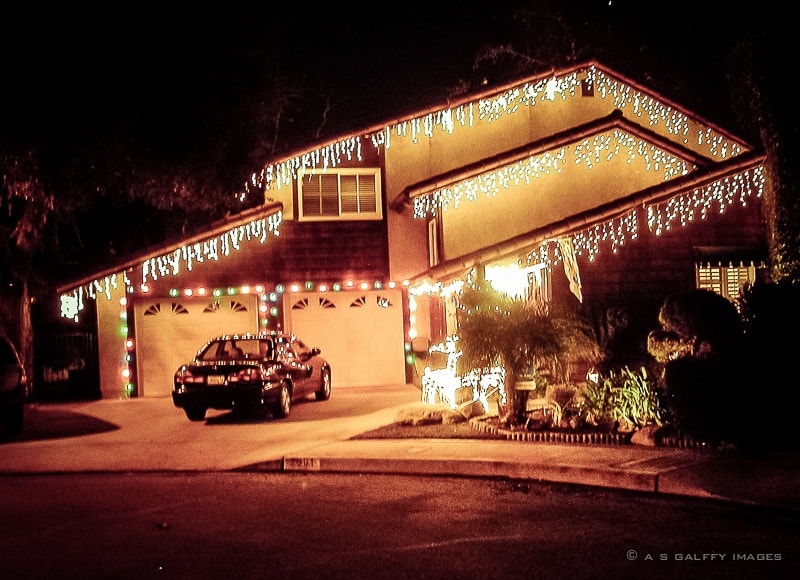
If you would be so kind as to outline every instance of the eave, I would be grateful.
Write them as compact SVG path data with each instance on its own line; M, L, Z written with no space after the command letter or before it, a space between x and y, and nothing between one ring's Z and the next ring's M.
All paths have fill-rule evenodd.
M446 281L459 276L477 266L517 255L529 251L544 240L556 239L620 216L634 208L644 205L662 202L697 188L701 188L729 176L755 169L764 164L766 157L764 153L759 151L752 151L684 176L647 188L598 207L536 229L474 252L447 261L425 271L409 280L411 285L426 281Z
M680 105L614 71L605 67L596 61L592 60L571 66L558 69L551 69L481 91L466 94L457 99L448 99L435 105L394 118L390 118L381 123L339 134L335 137L317 141L267 161L261 168L253 173L249 182L243 185L246 192L260 191L262 187L268 187L269 180L265 176L292 174L304 166L310 160L322 156L321 152L326 150L335 151L341 144L343 149L354 140L374 138L395 128L424 118L485 100L492 100L506 92L521 88L527 84L533 84L556 77L562 77L583 72L593 68L615 82L620 83L632 89L644 100L651 100L658 103L691 121L698 123L735 144L745 151L751 150L752 146L735 135ZM375 143L381 143L382 139L377 139ZM377 147L383 146L373 143Z
M56 290L58 294L64 294L100 279L133 269L150 259L173 251L183 246L205 241L222 234L236 227L246 224L256 218L265 215L269 215L283 211L283 205L280 201L269 204L258 206L214 222L206 229L191 236L178 241L151 247L119 264L77 280L59 286Z
M605 131L616 128L636 136L698 167L704 167L710 165L712 161L631 121L625 117L622 111L616 110L609 115L525 145L433 177L408 186L390 201L390 208L399 213L411 205L416 197L470 178L476 175L489 172L548 151L576 143Z

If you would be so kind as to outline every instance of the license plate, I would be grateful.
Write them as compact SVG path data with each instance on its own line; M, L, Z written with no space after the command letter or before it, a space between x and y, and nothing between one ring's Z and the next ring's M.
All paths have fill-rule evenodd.
M208 375L206 381L208 385L223 385L225 381L224 375Z

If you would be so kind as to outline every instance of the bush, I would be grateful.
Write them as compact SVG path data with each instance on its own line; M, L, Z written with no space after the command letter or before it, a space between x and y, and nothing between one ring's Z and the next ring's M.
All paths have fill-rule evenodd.
M626 367L618 373L612 373L599 379L596 383L590 382L583 389L581 411L587 423L598 425L612 423L624 431L651 425L663 425L665 413L657 388L648 379L646 368L642 367L638 374Z
M711 444L732 443L743 449L798 449L798 437L793 422L800 398L791 378L794 374L792 361L798 350L798 332L800 324L800 289L796 286L768 283L759 283L744 289L739 300L741 315L730 301L709 291L697 290L686 292L667 298L659 314L662 330L651 332L648 341L648 351L664 365L662 378L670 420L681 434Z

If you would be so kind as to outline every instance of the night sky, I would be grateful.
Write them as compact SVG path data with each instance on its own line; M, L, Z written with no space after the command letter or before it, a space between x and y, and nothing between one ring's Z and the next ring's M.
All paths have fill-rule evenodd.
M191 137L203 120L193 105L213 97L208 106L224 106L254 84L249 82L279 62L280 72L301 82L310 93L323 92L334 98L338 123L360 125L374 118L416 106L469 74L473 57L480 44L501 41L510 28L497 18L514 2L500 0L480 7L463 3L370 3L358 8L339 9L336 3L317 5L264 3L256 8L235 2L209 8L188 4L186 10L140 3L88 10L72 6L3 8L0 18L0 64L2 68L0 133L78 136L123 119L147 130L141 133L151 139L174 138L170 133ZM564 4L551 1L528 2L542 7L567 5L582 24L606 30L607 38L619 38L633 47L623 59L617 54L610 63L644 83L660 68L664 77L678 74L692 81L673 83L674 99L695 98L703 113L728 118L727 103L712 105L707 101L720 94L725 52L751 23L761 21L770 3L759 3L760 17L751 6L735 11L730 3L678 1L644 8L632 0L574 0ZM699 87L702 78L710 78L713 86Z
M0 20L0 64L3 69L0 120L2 132L81 134L124 118L153 129L153 139L174 130L190 134L199 119L186 116L190 106L209 98L222 103L248 88L248 80L273 72L274 63L279 61L280 73L297 80L311 93L327 90L348 113L358 111L366 103L378 104L406 91L409 84L450 69L454 60L468 67L474 48L477 15L471 10L428 9L416 14L408 6L395 13L374 3L355 14L343 13L330 6L299 11L296 7L241 7L231 2L230 7L179 11L174 9L142 10L139 4L131 4L130 11L108 8L106 13L72 8L4 10Z
M332 105L320 139L335 137L445 102L448 93L459 83L477 89L485 77L489 86L501 82L494 69L473 71L472 64L479 47L526 43L542 55L565 39L553 9L561 9L574 31L593 41L575 45L575 61L597 60L742 137L759 144L736 120L726 79L726 61L734 46L756 31L770 40L775 64L771 91L789 105L779 125L800 140L797 120L793 112L793 83L782 67L799 53L788 9L771 0L744 6L722 1L682 0L647 5L635 0L499 0L483 4L431 1L426 2L370 3L352 9L349 3L306 4L294 3L229 3L207 7L190 2L177 9L174 3L117 3L89 9L74 4L3 6L0 10L0 143L36 148L71 180L71 162L81 170L98 167L101 179L113 172L117 188L94 200L92 209L58 223L60 253L46 269L52 276L72 279L121 258L180 237L187 227L207 227L213 217L240 209L233 200L251 174L285 152L310 144L320 124L320 104L326 96ZM198 168L214 173L201 199L219 204L217 208L176 206L154 210L151 200L126 198L132 175L194 175ZM249 123L253 103L272 102L263 96L277 73L302 91L308 102L282 119L279 145L269 157L261 139L270 124ZM529 8L530 26L523 35L509 11L523 4ZM172 204L170 192L159 184L150 189L162 199ZM572 62L543 62L535 72ZM87 189L80 171L72 182ZM49 183L57 198L62 190Z
M303 90L315 103L282 120L283 152L308 144L320 121L320 104L324 95L333 105L320 138L336 136L444 102L448 91L462 80L476 88L482 77L471 66L479 47L521 40L509 11L522 3L532 8L530 30L522 40L541 49L559 38L553 7L564 10L574 28L596 40L596 45L576 46L578 61L594 58L742 137L752 138L737 125L725 76L726 58L736 43L760 28L795 55L794 34L783 33L793 20L772 0L741 8L721 1L684 0L644 5L637 0L497 0L484 4L431 1L427 2L369 3L354 9L347 3L308 5L297 3L229 3L213 6L135 3L88 9L65 4L0 8L0 138L47 146L54 155L111 149L160 163L159 171L200 158L209 143L222 143L220 127L233 127L234 139L225 144L230 169L220 190L239 191L249 175L271 159L249 149L253 141L237 140L239 127L246 128L242 103L259 99L276 72ZM124 135L121 148L115 141Z

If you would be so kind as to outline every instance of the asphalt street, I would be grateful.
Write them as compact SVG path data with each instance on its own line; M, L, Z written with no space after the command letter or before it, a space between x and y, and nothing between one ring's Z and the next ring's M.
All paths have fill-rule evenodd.
M389 386L335 389L329 402L304 401L294 406L289 419L239 418L223 411L210 411L205 422L191 423L169 398L146 398L29 405L25 432L18 438L0 440L0 474L100 472L223 471L366 473L390 473L502 478L574 484L721 500L800 511L800 457L796 453L745 454L732 450L717 451L631 445L572 444L495 440L434 439L352 440L355 436L391 423L399 411L420 404L420 391L413 385Z

